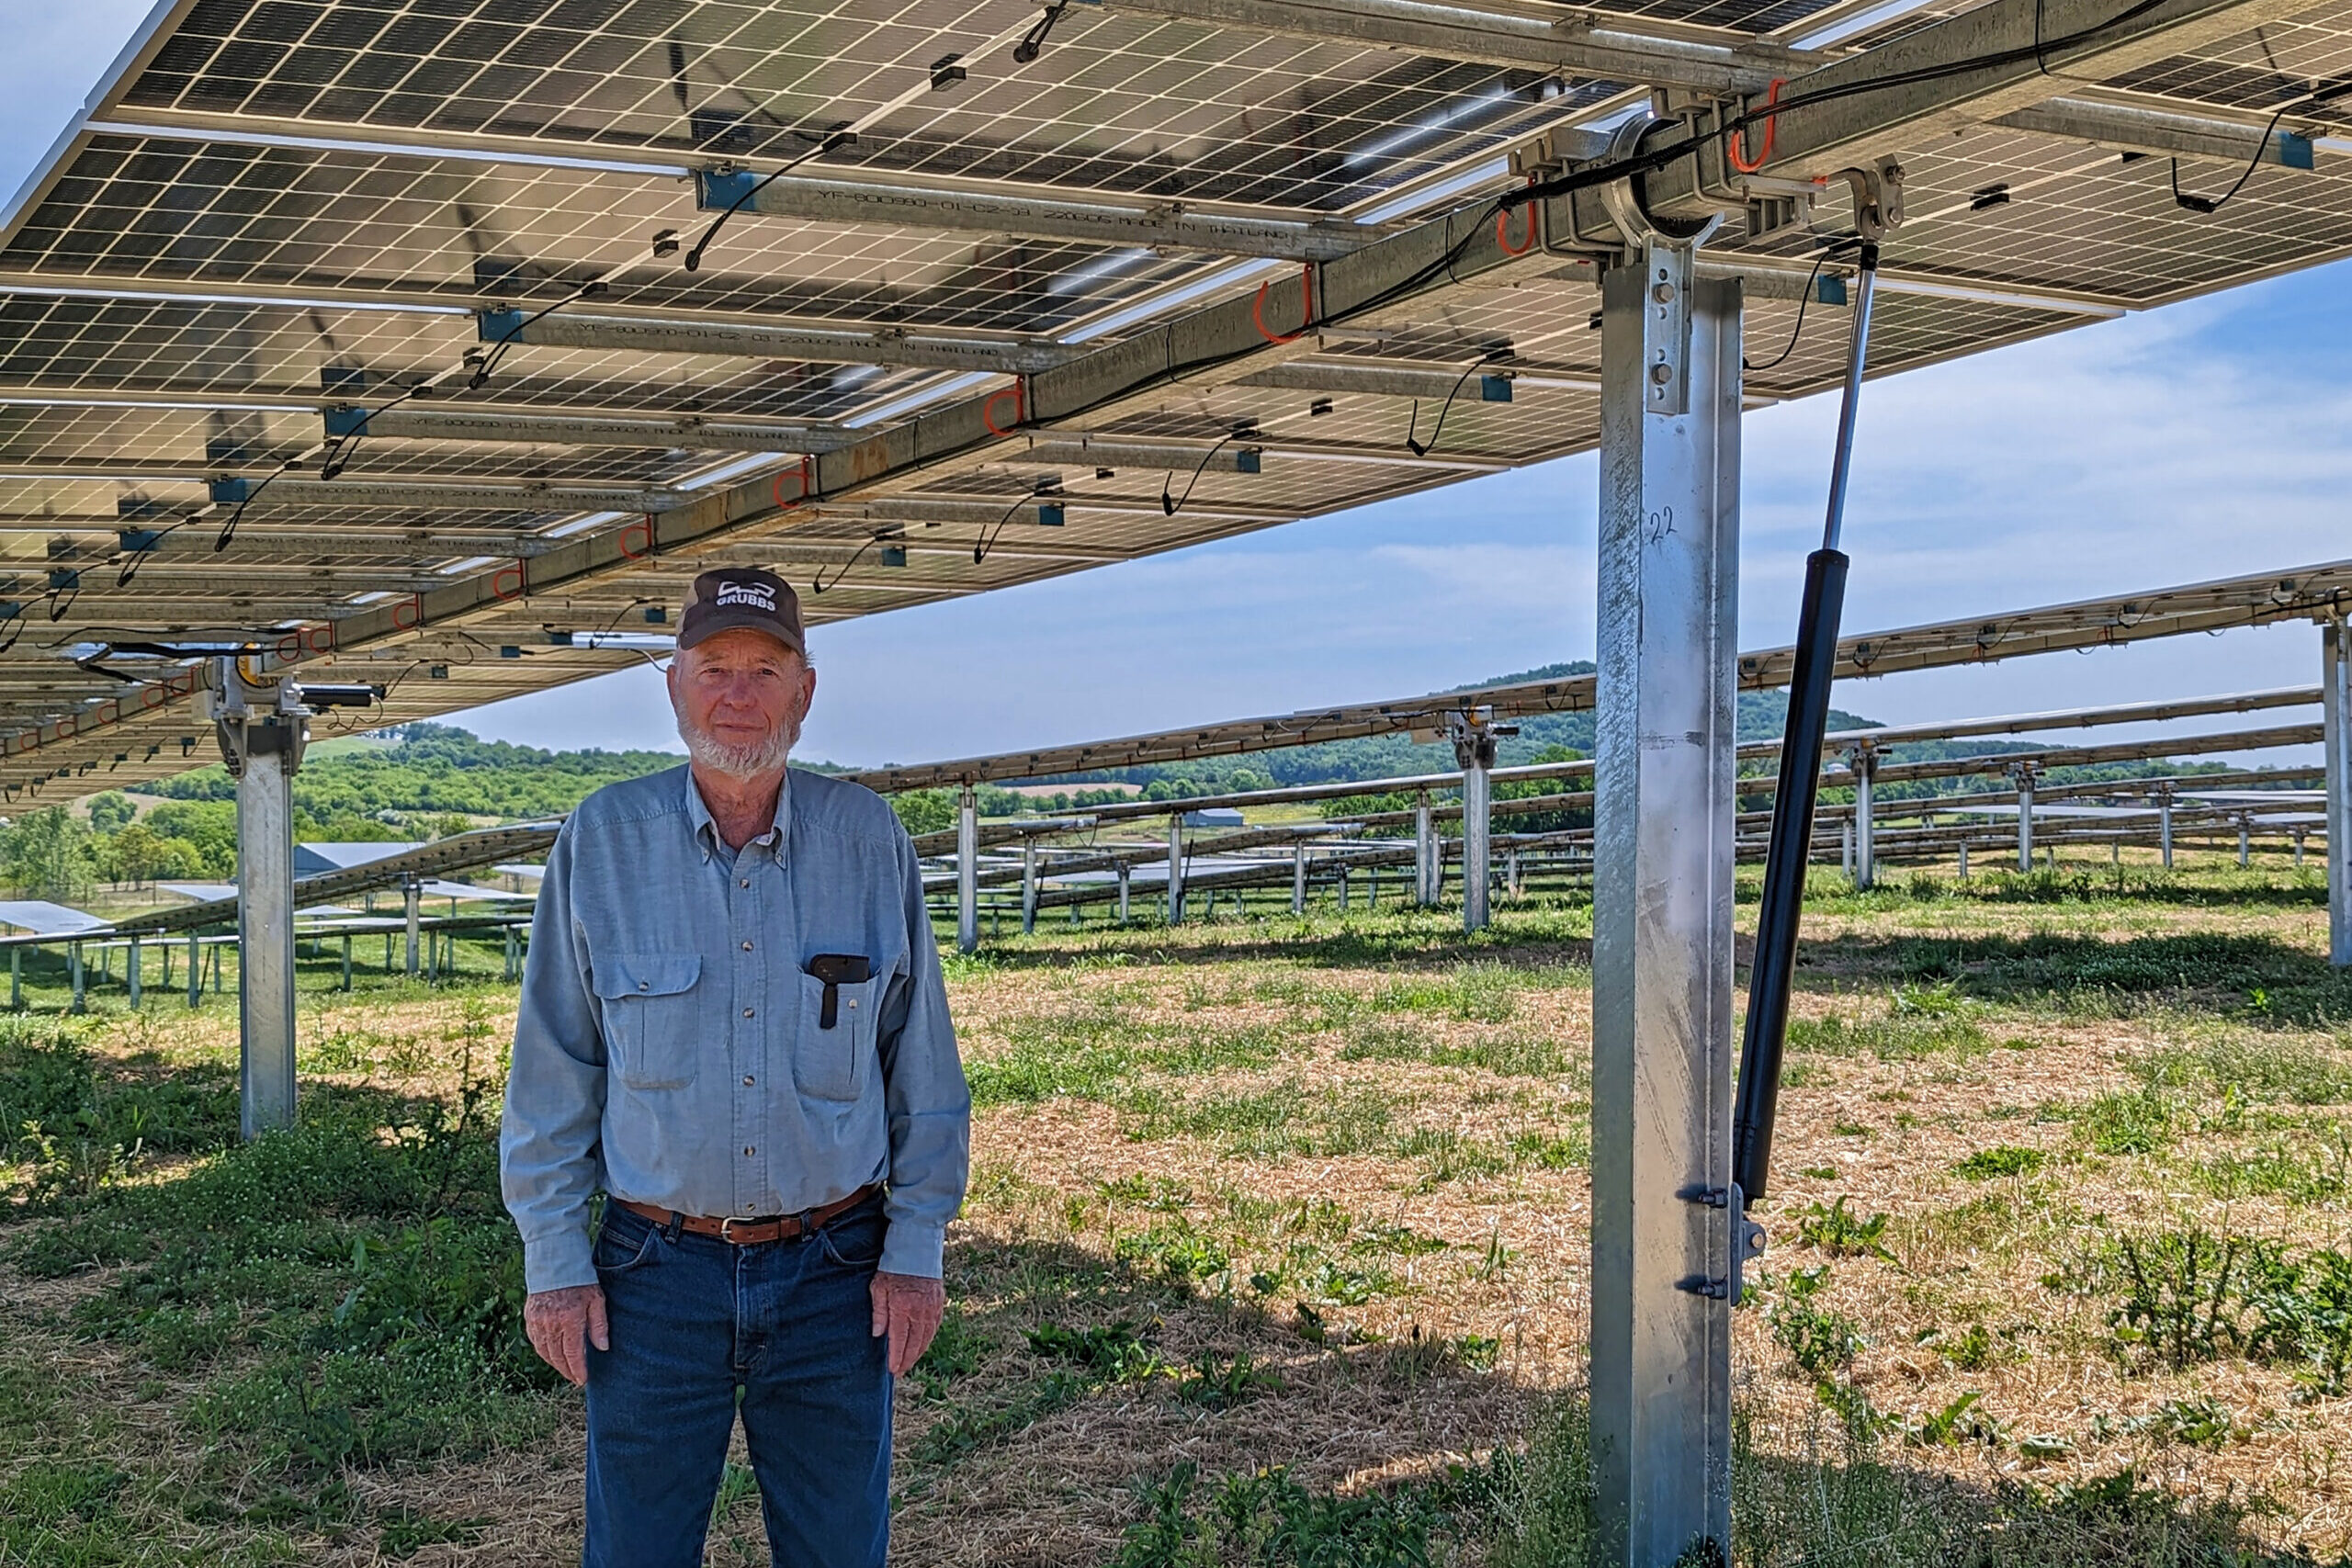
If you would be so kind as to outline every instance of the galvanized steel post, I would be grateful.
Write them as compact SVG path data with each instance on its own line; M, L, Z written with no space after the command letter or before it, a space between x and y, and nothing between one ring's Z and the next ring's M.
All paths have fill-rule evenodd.
M198 931L193 928L188 931L187 988L187 1006L192 1010L200 1007L202 986L202 953Z
M1416 855L1415 901L1425 907L1437 902L1433 865L1436 858L1431 801L1428 790L1418 793L1415 808Z
M2237 837L2237 862L2240 869L2247 869L2250 865L2250 817L2242 814L2238 819Z
M130 938L126 962L126 980L129 996L129 1006L135 1011L141 1008L142 999L141 946L137 936Z
M1616 1568L1662 1568L1679 1560L1718 1561L1730 1543L1730 1303L1726 1287L1734 1198L1729 1199L1732 1027L1735 690L1741 304L1738 282L1695 279L1690 250L1652 239L1604 275L1595 791L1591 1405L1599 1562Z
M975 786L967 782L959 792L957 828L957 951L968 953L976 951L979 943L977 900L977 855L978 852L977 794Z
M237 784L240 1003L243 1063L242 1134L249 1139L266 1129L291 1125L295 1117L295 1020L291 791L300 720L243 724L243 764Z
M2340 617L2323 625L2323 739L2325 777L2324 833L2329 915L2330 963L2336 967L2352 966L2352 628Z
M68 942L71 982L71 998L70 1011L75 1015L85 1011L85 972L82 944L77 941Z
M2173 867L2173 816L2174 788L2167 783L2158 785L2160 843L2162 868L2169 872Z
M1182 813L1171 814L1169 819L1167 862L1167 923L1171 927L1182 924L1183 912Z
M1024 839L1022 848L1023 863L1022 904L1022 929L1024 935L1033 933L1035 930L1038 894L1036 846L1034 840Z
M404 970L407 976L414 979L420 973L420 958L421 886L413 877L404 884L405 934Z
M1302 842L1294 846L1292 911L1295 916L1304 914L1306 905L1307 876L1306 846Z
M1489 923L1491 799L1490 770L1495 763L1498 746L1497 730L1491 720L1491 710L1481 709L1456 716L1450 728L1458 767L1462 770L1464 922L1465 932L1476 932Z
M1122 925L1127 923L1130 914L1130 901L1131 864L1122 858L1115 865L1118 888L1118 919Z
M1857 747L1849 755L1849 765L1855 778L1854 825L1856 887L1866 891L1875 886L1874 830L1872 803L1876 754L1874 749L1866 745Z
M2018 795L2018 854L2019 873L2029 874L2032 871L2033 829L2033 807L2035 771L2030 764L2021 764L2013 771Z

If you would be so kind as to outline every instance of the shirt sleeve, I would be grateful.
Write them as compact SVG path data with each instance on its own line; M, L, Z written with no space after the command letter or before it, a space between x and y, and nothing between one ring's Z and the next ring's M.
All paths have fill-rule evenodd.
M897 838L909 960L907 969L892 977L885 996L878 1039L889 1132L888 1230L879 1267L885 1272L934 1278L942 1276L944 1230L961 1208L968 1175L970 1101L948 1010L941 964L923 894L920 862L903 828Z
M574 829L567 823L550 851L535 909L503 1114L500 1148L503 1197L522 1235L526 1290L534 1292L596 1282L588 1223L591 1198L601 1183L601 1126L606 1089L605 1049L590 989L587 959L568 899Z

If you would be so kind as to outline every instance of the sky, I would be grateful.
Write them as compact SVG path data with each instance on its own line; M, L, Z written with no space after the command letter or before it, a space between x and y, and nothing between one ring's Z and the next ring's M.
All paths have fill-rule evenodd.
M856 765L937 760L1456 686L1592 653L1597 466L1588 455L1052 581L816 628L810 636L820 687L798 754ZM1852 562L1844 626L1850 634L2352 557L2351 264L2339 264L1870 383L1864 394L1844 543ZM2308 622L1838 684L1838 706L1894 723L2245 691L2318 680L2319 635ZM1819 542L1837 400L1826 395L1749 412L1743 430L1741 647L1779 647L1792 639L1804 555ZM0 8L0 191L28 175L149 6L142 0ZM659 675L645 668L450 716L479 734L537 746L677 747Z

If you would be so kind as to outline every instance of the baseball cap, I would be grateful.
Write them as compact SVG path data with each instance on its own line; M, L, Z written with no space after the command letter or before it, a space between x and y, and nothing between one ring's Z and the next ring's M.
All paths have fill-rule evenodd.
M695 578L685 594L676 647L690 649L718 632L741 626L763 632L806 658L806 646L800 609L795 591L775 573L757 568L727 568L704 572Z

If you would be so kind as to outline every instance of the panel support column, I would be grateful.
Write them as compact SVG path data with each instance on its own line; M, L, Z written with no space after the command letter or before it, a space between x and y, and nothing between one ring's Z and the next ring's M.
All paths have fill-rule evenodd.
M1416 855L1415 902L1426 908L1437 901L1435 866L1436 855L1431 801L1428 791L1422 790L1417 796L1415 809Z
M2030 874L2032 867L2033 838L2033 808L2036 770L2030 764L2018 766L2014 772L2018 795L2018 863L2020 874Z
M248 1139L266 1129L291 1125L295 1113L295 1023L291 787L300 720L283 724L246 724L243 731L248 752L237 785L240 993L243 1069L242 1133Z
M958 799L956 874L957 899L957 951L967 953L976 952L979 943L977 904L978 843L976 787L967 783L960 790Z
M1516 726L1495 726L1490 709L1482 708L1455 716L1450 728L1457 762L1462 771L1464 922L1465 932L1474 933L1485 928L1490 920L1489 890L1491 847L1491 769L1496 761L1498 735L1516 732Z
M267 1130L292 1125L296 1113L295 956L291 784L301 758L311 705L367 705L381 693L366 686L319 686L308 692L289 680L254 681L237 658L218 658L208 668L203 715L213 722L227 770L236 781L237 856L241 1054L241 1135L250 1139ZM200 969L191 964L192 1002L200 986Z
M141 944L135 934L129 942L126 959L126 979L129 1005L133 1011L139 1010L142 1001Z
M1024 840L1022 848L1022 929L1024 935L1033 934L1035 930L1038 897L1037 864L1037 850L1034 840Z
M404 886L405 930L404 971L408 977L414 978L420 974L421 904L421 886L413 877Z
M1182 925L1183 917L1182 814L1173 814L1169 818L1167 862L1167 923L1171 927Z
M2324 832L2329 917L2331 965L2352 966L2352 626L2338 618L2323 626L2323 685L2325 795Z
M1130 916L1131 864L1123 859L1115 865L1118 888L1118 920L1123 927L1128 922Z
M2168 783L2158 786L2159 828L2161 862L2163 869L2168 872L2173 869L2173 824L2174 787Z
M1303 842L1294 846L1293 867L1292 912L1295 916L1303 915L1306 906L1307 877L1306 847Z
M1738 284L1694 279L1690 250L1652 240L1604 275L1595 796L1591 1403L1599 1562L1612 1568L1666 1568L1679 1560L1716 1562L1729 1549L1731 1452L1729 1250L1733 967L1735 689L1741 300Z
M1873 784L1877 757L1873 748L1860 745L1849 754L1849 765L1855 780L1854 818L1854 880L1858 890L1868 891L1875 886L1875 866L1873 807Z

